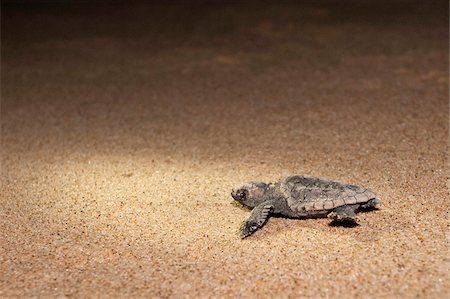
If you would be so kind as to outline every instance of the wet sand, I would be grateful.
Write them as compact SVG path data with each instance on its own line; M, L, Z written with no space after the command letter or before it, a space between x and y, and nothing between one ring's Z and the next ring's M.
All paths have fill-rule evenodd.
M396 4L335 4L328 2L301 5L231 4L184 5L136 4L130 5L87 5L43 7L8 6L2 9L2 57L1 142L2 146L0 211L0 298L59 297L268 298L445 298L449 295L448 166L448 5L445 1L429 5L400 2ZM250 212L231 204L230 189L240 182L251 180L274 181L291 174L312 175L362 185L375 191L382 202L381 210L359 214L359 226L351 228L329 226L327 219L298 220L271 218L265 226L247 239L240 240L237 229Z

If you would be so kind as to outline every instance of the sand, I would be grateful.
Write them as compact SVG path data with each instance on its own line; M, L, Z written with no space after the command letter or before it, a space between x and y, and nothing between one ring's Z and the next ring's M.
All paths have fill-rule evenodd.
M110 297L159 298L448 298L450 289L448 213L449 209L447 149L448 139L448 5L445 1L432 4L362 2L270 5L266 4L221 4L216 1L204 5L120 4L33 6L5 5L2 11L1 187L0 206L0 298ZM240 182L252 180L275 181L289 174L313 175L361 185L374 190L382 202L380 210L359 215L359 226L352 228L328 226L328 219L299 220L272 218L252 236L241 241L237 230L250 211L232 205L231 188Z

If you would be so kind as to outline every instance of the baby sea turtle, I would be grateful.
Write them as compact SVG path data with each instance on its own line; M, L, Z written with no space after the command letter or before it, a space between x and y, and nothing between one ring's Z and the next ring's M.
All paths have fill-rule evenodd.
M336 223L343 223L348 222L356 224L356 212L364 210L369 210L376 209L380 202L372 191L358 186L313 177L303 176L289 176L276 183L250 182L233 189L231 194L234 199L249 208L253 209L251 215L242 225L240 229L240 236L244 238L250 235L259 228L263 226L270 214L278 215L290 218L314 218L326 216Z

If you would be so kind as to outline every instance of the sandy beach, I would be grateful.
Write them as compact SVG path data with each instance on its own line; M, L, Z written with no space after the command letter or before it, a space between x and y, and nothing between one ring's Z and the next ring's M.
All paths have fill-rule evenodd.
M249 2L241 4L212 1L187 5L133 1L129 3L42 5L2 4L0 251L0 298L441 298L449 298L450 287L448 162L447 155L449 130L448 77L448 2L436 2L322 1L302 4ZM358 214L358 227L329 226L329 219L300 220L272 218L251 237L239 239L239 228L250 212L233 204L230 191L238 183L254 180L273 182L292 174L318 176L363 186L376 192L382 203L380 210Z

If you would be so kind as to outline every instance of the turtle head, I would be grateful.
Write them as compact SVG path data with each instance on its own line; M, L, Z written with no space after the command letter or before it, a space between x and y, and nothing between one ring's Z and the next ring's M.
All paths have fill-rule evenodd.
M255 207L267 199L266 193L268 185L262 182L250 182L241 185L233 189L231 194L234 199L242 204L247 207L251 208Z

